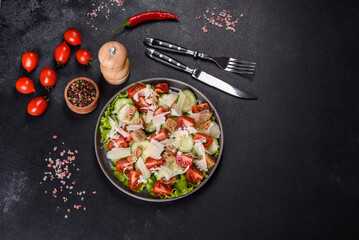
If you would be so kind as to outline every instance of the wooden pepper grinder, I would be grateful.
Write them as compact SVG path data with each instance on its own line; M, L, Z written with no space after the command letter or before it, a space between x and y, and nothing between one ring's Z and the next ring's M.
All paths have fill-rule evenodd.
M120 43L115 41L105 43L100 49L98 55L100 63L100 69L106 81L110 83L116 85L121 84L126 81L129 75L130 71L130 63L127 57L127 51L125 47Z

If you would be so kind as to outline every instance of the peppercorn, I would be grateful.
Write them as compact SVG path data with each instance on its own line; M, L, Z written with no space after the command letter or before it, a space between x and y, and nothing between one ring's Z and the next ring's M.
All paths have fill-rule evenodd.
M68 89L67 94L69 100L72 105L79 107L85 107L89 105L94 101L96 94L96 90L95 86L91 83L85 80L79 80L73 83L72 83Z

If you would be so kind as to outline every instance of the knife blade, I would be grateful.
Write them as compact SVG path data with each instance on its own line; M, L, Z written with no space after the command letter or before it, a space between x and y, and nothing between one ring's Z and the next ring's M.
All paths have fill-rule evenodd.
M166 65L186 72L191 74L193 78L194 78L204 83L220 90L226 93L239 98L245 99L249 99L254 100L258 98L241 90L203 71L198 69L192 69L175 59L157 50L150 48L146 48L145 52L147 56L153 59Z
M194 72L192 73L192 77L209 85L227 93L240 98L247 99L253 99L253 100L257 99L256 97L241 90L217 78L205 72L198 69L194 69Z

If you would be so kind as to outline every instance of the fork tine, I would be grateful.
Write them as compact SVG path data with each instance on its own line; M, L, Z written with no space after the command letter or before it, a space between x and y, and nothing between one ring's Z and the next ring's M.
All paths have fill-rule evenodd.
M229 61L234 62L248 64L256 65L256 63L254 62L252 62L244 60L237 59L233 58L229 58Z
M228 65L227 68L229 69L238 70L249 71L253 71L256 69L252 68L245 68L234 66Z
M235 73L244 74L254 74L254 72L252 71L241 71L229 68L225 68L224 70Z
M236 71L243 71L250 72L254 72L254 69L250 68L245 68L231 67L229 66L225 69L232 69Z
M255 65L240 64L237 64L239 63L228 62L228 66L237 67L245 68L249 68L253 69L257 66Z

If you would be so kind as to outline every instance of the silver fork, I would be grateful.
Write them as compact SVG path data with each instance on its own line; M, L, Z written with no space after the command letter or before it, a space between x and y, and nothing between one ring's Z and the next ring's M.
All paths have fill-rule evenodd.
M212 61L216 63L221 69L231 72L241 74L254 74L256 63L248 61L233 58L225 57L212 57L207 54L196 51L190 50L172 43L157 39L153 38L145 38L144 43L149 46L166 51L183 54L191 55L195 58L199 58Z

